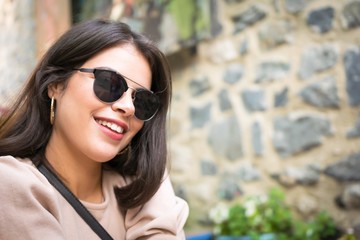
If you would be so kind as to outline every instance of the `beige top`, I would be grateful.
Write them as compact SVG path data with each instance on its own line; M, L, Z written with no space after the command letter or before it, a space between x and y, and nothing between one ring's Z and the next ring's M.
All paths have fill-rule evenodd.
M0 240L42 239L61 240L67 239L72 240L80 239L91 240L99 238L61 195L36 168L29 159L19 159L9 156L0 157ZM99 204L82 202L114 239L154 239L158 240L185 239L183 228L189 213L188 205L185 201L175 196L169 179L167 176L157 193L144 206L128 210L123 217L119 210L113 189L114 185L121 186L125 185L124 179L117 173L110 171L104 171L103 178L103 185L104 201Z

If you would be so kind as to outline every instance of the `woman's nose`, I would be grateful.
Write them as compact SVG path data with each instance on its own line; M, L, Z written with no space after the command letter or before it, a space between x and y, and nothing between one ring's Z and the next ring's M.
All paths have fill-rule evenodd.
M135 94L135 90L131 88L128 88L126 92L124 92L122 96L116 101L112 104L112 108L114 111L118 111L122 113L126 116L133 116L135 112L135 108L133 102L133 95Z

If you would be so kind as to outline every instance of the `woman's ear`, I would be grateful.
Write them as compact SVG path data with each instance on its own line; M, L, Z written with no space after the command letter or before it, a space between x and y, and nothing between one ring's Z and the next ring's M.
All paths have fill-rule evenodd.
M63 89L62 84L57 83L53 83L48 86L48 97L50 98L54 97L56 99L61 93Z

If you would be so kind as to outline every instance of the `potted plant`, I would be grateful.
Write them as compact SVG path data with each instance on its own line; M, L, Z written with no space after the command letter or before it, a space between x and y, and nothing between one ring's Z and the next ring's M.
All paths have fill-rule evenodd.
M209 216L214 225L214 239L219 240L285 240L289 239L294 240L302 240L306 239L313 240L337 239L339 232L332 218L324 211L317 214L313 220L307 222L294 219L290 208L285 202L284 193L278 189L271 189L266 196L251 196L246 198L241 202L237 202L229 206L221 203L209 211Z

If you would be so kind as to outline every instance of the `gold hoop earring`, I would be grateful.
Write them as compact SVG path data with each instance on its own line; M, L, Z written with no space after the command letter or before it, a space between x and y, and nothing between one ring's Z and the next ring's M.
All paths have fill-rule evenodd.
M129 147L129 145L126 146L126 147L119 152L118 151L117 155L121 155L128 151Z
M54 110L55 106L55 100L53 96L51 99L50 114L50 122L52 126L54 124L55 116L55 108Z

